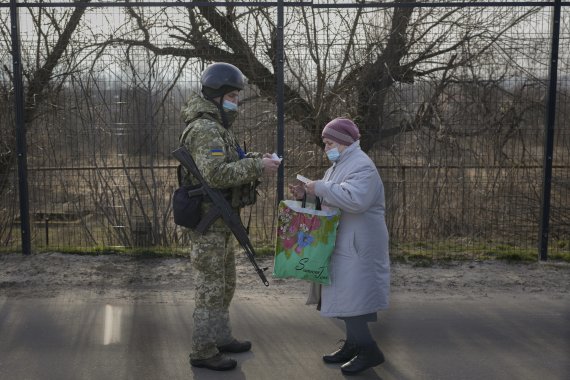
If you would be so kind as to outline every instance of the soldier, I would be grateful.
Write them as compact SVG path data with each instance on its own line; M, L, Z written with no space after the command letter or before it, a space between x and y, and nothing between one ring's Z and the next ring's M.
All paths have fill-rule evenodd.
M181 113L187 126L181 136L180 142L185 145L192 155L200 172L211 187L221 189L237 213L241 207L256 203L256 187L262 175L276 172L281 162L272 159L270 153L246 153L239 145L230 127L238 114L238 95L247 82L239 68L227 63L213 63L204 70L201 77L202 92L191 97ZM237 362L223 354L245 352L251 350L251 342L235 340L230 327L229 307L235 291L236 279L235 257L230 244L232 233L220 217L204 234L189 230L192 245L191 256L195 288L195 308L193 316L194 327L190 360L192 366L221 371L235 369ZM183 179L183 184L198 183L186 172ZM202 215L206 214L211 205L206 198L202 205Z

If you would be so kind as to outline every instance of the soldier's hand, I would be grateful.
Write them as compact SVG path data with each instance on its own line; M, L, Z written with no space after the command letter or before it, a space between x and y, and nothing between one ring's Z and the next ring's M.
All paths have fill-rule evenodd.
M269 174L277 172L278 169L280 165L280 162L272 159L270 155L269 157L266 157L262 158L263 172L263 174Z

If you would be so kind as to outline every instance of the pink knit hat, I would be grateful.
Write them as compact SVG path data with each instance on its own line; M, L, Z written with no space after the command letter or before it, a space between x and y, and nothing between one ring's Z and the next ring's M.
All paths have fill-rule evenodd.
M322 138L327 138L334 141L338 143L346 146L350 145L359 139L360 136L358 127L350 119L344 118L335 118L327 124L324 128L322 132Z

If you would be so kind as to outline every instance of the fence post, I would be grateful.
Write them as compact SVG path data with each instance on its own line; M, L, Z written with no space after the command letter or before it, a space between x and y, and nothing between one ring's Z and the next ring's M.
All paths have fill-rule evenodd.
M277 83L276 82L277 91L277 153L279 157L284 158L284 74L284 0L278 0L277 18L276 41L277 42L275 72ZM278 170L277 179L277 198L278 202L284 199L284 165L280 165Z
M561 5L561 0L555 0L555 4L553 9L552 28L551 55L549 74L549 85L546 100L545 132L544 149L543 176L543 185L540 222L540 247L539 256L540 260L546 261L548 256L549 226L549 222L551 195L553 151L555 121L556 105L557 75L560 27Z
M31 242L29 212L29 198L27 176L26 130L24 118L24 104L21 53L20 46L19 23L17 0L10 0L12 50L14 78L14 94L15 110L16 132L17 156L19 188L20 218L22 249L23 254L27 255L31 253Z
M406 239L408 235L407 230L408 226L407 225L407 218L408 210L406 209L407 201L406 184L407 186L406 175L406 166L402 166L401 168L402 174L402 190L401 188L402 196L402 200L403 220L403 231L402 236L405 240Z

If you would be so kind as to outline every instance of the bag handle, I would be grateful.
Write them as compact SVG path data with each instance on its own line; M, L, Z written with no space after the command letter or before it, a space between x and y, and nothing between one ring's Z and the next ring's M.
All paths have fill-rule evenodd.
M316 197L316 201L315 210L321 210L321 201L320 197ZM305 192L302 199L302 208L306 208L306 204L307 196L306 192Z

